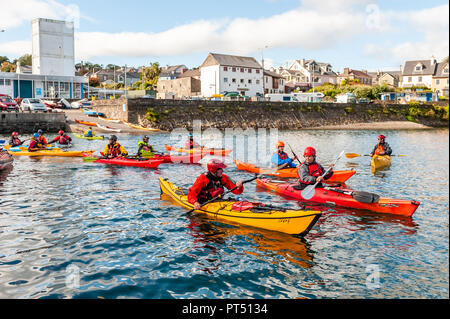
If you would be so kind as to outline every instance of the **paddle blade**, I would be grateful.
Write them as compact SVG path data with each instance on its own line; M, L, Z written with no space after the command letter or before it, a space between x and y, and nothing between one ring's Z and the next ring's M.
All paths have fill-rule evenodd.
M361 156L360 154L352 153L347 153L344 155L348 158L355 158Z
M379 195L371 193L359 191L356 191L352 192L352 197L359 202L363 203L367 203L371 204L372 203L376 203L379 201L380 197Z
M301 193L302 198L306 200L310 200L315 194L315 185L310 185L306 187Z
M98 160L98 157L88 156L86 157L84 157L82 158L84 162L92 162Z

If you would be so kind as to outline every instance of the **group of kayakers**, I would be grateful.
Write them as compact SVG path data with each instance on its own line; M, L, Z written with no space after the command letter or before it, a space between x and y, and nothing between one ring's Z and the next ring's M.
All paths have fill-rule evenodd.
M60 145L68 145L72 142L72 138L66 134L63 130L60 130L55 138L49 142L48 142L43 133L43 129L40 129L29 138L30 142L28 147L28 151L32 152L41 150L47 148L49 144L57 143ZM21 140L18 132L13 132L10 139L9 143L12 147L16 147L21 146L28 140Z
M242 181L235 182L229 177L222 172L227 166L221 161L217 159L211 159L207 165L207 172L199 176L196 180L193 186L189 189L188 200L194 207L194 209L199 210L203 204L212 199L220 197L225 192L224 188L231 189L233 194L240 195L244 190ZM303 155L305 161L301 162L296 155L291 159L284 150L285 146L284 142L280 141L276 144L277 151L272 156L271 161L278 169L298 167L297 171L298 183L295 188L302 190L308 186L318 183L316 187L323 187L322 181L330 179L333 175L334 164L331 164L329 170L326 172L322 165L316 161L317 151L312 147L305 148ZM384 135L379 135L377 144L374 148L370 156L379 155L391 155L392 151ZM295 159L299 161L299 165L294 163Z

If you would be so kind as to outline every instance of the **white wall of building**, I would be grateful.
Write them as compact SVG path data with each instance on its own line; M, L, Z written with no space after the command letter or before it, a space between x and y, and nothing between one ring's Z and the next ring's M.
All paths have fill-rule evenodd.
M33 74L67 76L74 76L74 27L73 23L69 22L45 19L38 18L32 21L32 40L33 70Z
M413 75L415 76L403 76L403 78L402 87L406 87L417 86L425 84L427 87L431 88L432 86L432 75L427 75L423 76L417 75L419 76Z
M202 95L205 97L210 97L214 94L222 94L226 92L245 92L245 95L250 96L255 96L263 93L263 85L262 80L263 78L262 69L234 67L227 67L216 65L212 66L204 67L201 68L201 77Z

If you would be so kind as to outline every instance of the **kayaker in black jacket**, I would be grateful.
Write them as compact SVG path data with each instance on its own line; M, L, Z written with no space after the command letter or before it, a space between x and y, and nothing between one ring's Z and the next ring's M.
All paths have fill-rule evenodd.
M319 182L318 187L324 187L320 182L328 179L332 177L333 173L333 169L334 164L331 164L331 170L324 176L322 176L326 171L323 166L316 162L316 150L311 147L307 147L304 152L305 161L298 167L297 173L299 180L298 179L299 184L294 188L299 189L303 189L309 185L313 185L317 182Z
M378 144L375 146L370 154L371 157L373 157L373 155L390 155L392 154L392 150L388 143L386 142L385 141L386 137L383 135L379 135L378 138Z

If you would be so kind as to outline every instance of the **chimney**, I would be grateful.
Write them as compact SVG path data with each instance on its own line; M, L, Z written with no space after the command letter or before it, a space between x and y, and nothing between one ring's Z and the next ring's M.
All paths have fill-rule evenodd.
M348 68L344 68L344 75L349 75L350 71L350 69Z
M363 73L368 74L367 71L368 70L362 70Z
M434 56L432 56L430 60L431 63L430 63L433 67L434 63L435 65L437 61L436 60Z
M303 67L305 64L305 60L303 57L300 62Z

